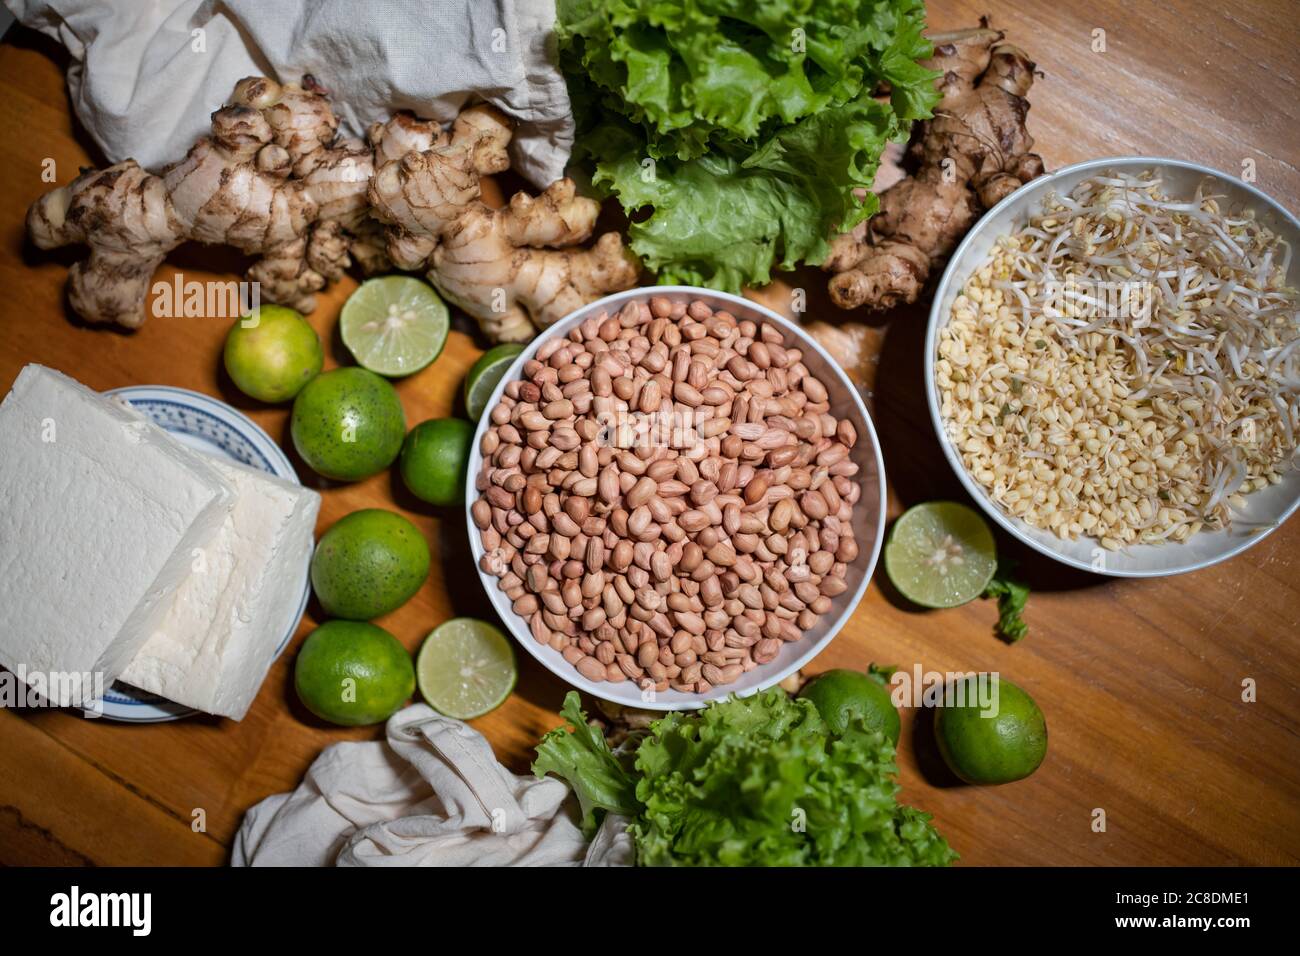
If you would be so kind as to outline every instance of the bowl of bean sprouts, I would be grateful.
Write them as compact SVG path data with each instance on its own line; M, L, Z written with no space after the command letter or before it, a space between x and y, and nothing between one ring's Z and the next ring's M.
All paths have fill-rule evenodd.
M926 343L926 383L932 419L946 457L967 491L998 525L1031 547L1070 566L1118 577L1162 576L1197 570L1239 554L1282 524L1300 505L1300 255L1300 221L1252 184L1199 164L1159 158L1119 157L1077 164L1039 178L1006 198L979 221L954 253L935 292Z

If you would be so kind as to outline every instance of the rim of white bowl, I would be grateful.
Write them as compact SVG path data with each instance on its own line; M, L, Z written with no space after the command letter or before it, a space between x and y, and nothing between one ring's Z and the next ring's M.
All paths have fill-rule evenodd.
M569 685L592 696L618 705L656 711L696 710L733 694L741 698L768 689L805 666L833 641L857 609L874 574L884 544L886 528L887 485L879 437L861 393L825 349L796 324L758 302L729 293L692 286L643 286L607 296L580 308L537 335L514 360L493 391L475 431L466 480L465 516L474 567L495 611L516 642L547 669ZM825 635L805 648L791 663L779 668L771 664L758 666L772 669L755 685L738 691L721 685L700 696L670 690L638 703L608 693L602 688L609 685L588 680L551 648L538 645L497 586L497 578L484 572L478 564L484 552L470 509L479 494L474 487L482 464L481 442L490 420L490 412L499 401L508 383L520 377L524 366L546 340L568 333L574 325L601 311L616 312L625 301L647 299L657 295L710 299L755 312L799 341L802 348L814 350L836 374L838 386L846 390L865 423L874 458L879 489L874 539L861 581L839 615L829 624Z
M948 439L939 407L935 373L938 334L947 321L942 305L949 287L956 280L957 272L965 270L968 251L988 229L997 214L1014 206L1036 202L1050 184L1075 174L1114 167L1141 166L1145 168L1175 167L1231 182L1248 193L1300 233L1300 220L1274 199L1254 186L1215 168L1194 162L1170 158L1121 155L1075 163L1039 177L1009 195L983 214L951 255L933 294L923 355L926 396L934 429L946 459L966 491L989 517L1011 536L1034 550L1070 567L1107 577L1144 578L1171 576L1200 570L1233 558L1257 544L1288 520L1300 507L1300 494L1296 495L1275 523L1255 533L1241 536L1240 540L1212 556L1172 567L1146 569L1101 567L1079 560L1047 546L1027 532L1029 526L1020 519L1006 514L971 477Z

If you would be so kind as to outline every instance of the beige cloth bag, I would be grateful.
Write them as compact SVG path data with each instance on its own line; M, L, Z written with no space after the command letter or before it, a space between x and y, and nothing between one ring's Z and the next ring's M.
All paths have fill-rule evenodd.
M590 844L579 830L577 802L566 784L558 779L514 775L497 761L486 738L465 723L438 714L419 703L402 710L388 720L386 742L338 743L323 750L296 791L267 798L247 812L233 848L232 865L309 866L468 866L632 865L636 853L623 818L608 816Z

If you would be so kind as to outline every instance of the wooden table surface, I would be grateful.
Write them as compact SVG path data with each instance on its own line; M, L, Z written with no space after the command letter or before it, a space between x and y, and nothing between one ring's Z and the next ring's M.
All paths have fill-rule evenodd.
M870 661L942 671L997 670L1035 695L1050 726L1050 751L1042 768L1026 781L995 788L958 786L940 767L928 734L906 712L899 759L905 799L931 812L965 864L1283 864L1300 862L1300 522L1294 521L1242 557L1195 574L1156 580L1111 580L1070 572L1032 553L1016 552L1033 587L1027 640L1010 647L992 636L995 608L982 600L952 611L908 610L879 573L852 621L812 668L865 667ZM1294 211L1300 210L1300 98L1295 9L1290 3L1102 2L1084 5L1048 0L979 3L931 0L933 29L969 26L985 11L1040 63L1028 125L1050 167L1110 154L1158 154L1199 161L1232 173L1252 161L1259 186ZM254 706L242 722L200 717L163 725L129 726L52 711L0 712L0 864L222 864L245 809L268 795L292 788L321 749L334 741L378 738L381 728L346 730L323 725L306 714L293 697L291 648L273 668ZM57 48L25 30L13 30L0 47L0 151L6 176L0 210L0 394L28 361L51 365L98 389L152 382L216 394L246 411L276 439L285 437L287 411L245 401L217 372L226 320L153 318L134 335L90 328L69 319L61 290L72 253L42 254L23 242L24 209L45 190L40 164L52 157L62 184L83 164L102 162L71 118ZM880 343L871 396L887 464L891 516L917 501L960 493L932 435L919 378L923 321L912 313L893 317ZM454 614L490 615L470 562L461 515L403 509L427 534L436 555L430 581L414 600L381 622L412 650L433 626ZM500 710L474 722L513 770L526 770L535 740L554 725L566 686L521 653L519 690ZM437 364L397 385L410 423L452 413L460 382L482 345L455 331ZM395 507L388 473L354 485L325 489L319 530L359 507ZM229 252L186 247L173 256L158 277L227 278L242 266ZM354 279L332 288L310 319L339 360L334 321ZM834 319L819 273L798 273L766 296L780 307L790 284L807 288L815 317ZM1242 701L1246 678L1258 688L1255 702ZM1093 828L1097 808L1105 811L1105 832ZM316 624L310 613L294 645Z

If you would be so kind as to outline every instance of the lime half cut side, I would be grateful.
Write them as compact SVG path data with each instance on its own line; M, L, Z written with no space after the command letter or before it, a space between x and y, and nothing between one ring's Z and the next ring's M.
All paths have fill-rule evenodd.
M977 512L960 503L941 501L919 504L905 512L896 522L884 550L885 568L891 583L910 601L927 608L948 608L964 604L980 596L988 586L996 568L996 546L989 526Z
M421 646L416 663L417 684L423 697L435 710L449 717L465 720L484 715L502 704L515 688L517 669L513 646L505 634L489 622L468 618L456 618L445 622L432 631Z
M482 417L491 394L517 356L523 351L523 345L516 343L504 343L488 350L475 363L466 377L464 388L464 394L469 420L476 422Z
M361 366L389 378L409 375L427 366L440 355L446 342L450 325L448 308L431 286L418 279L406 276L386 276L367 280L349 297L341 312L340 329L343 342Z

